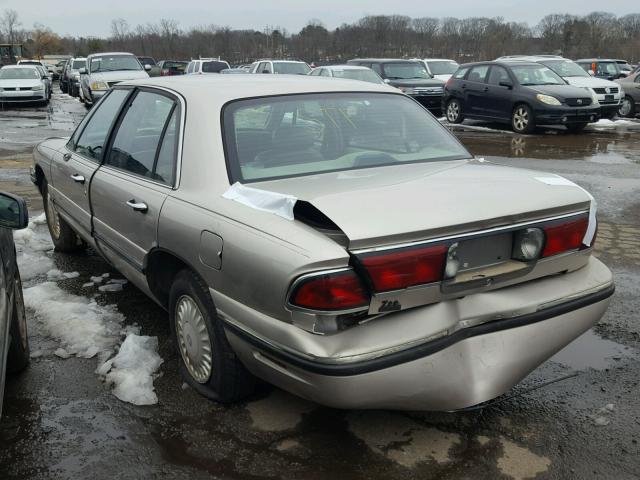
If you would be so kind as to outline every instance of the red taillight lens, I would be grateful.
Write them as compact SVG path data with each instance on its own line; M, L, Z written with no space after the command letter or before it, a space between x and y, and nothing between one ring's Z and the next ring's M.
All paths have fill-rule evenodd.
M290 299L290 303L295 306L313 310L346 310L365 306L369 304L369 297L356 273L351 270L326 274L310 277L301 281L295 288Z
M445 85L446 87L450 87L452 84L454 80L453 76L451 77L447 80L447 81Z
M546 237L545 246L542 253L542 257L547 257L573 250L580 248L588 226L588 217L583 217L575 220L549 225L543 227Z
M410 286L435 282L442 279L448 247L444 245L432 245L385 252L361 255L359 259L368 272L375 290L379 292L406 288Z

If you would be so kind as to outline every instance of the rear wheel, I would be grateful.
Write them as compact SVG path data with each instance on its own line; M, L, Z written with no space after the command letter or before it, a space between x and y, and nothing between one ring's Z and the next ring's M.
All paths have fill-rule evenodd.
M16 271L14 282L13 310L10 328L10 339L9 348L7 356L7 373L16 373L23 370L29 363L29 346L27 330L27 325L22 290L22 286L19 272Z
M578 123L574 124L566 125L567 130L571 133L578 133L582 132L587 125L587 123Z
M74 252L84 248L84 243L70 226L60 217L54 204L50 196L46 180L43 180L42 193L45 212L48 228L56 251L63 252Z
M462 114L462 106L459 100L455 99L451 99L447 104L445 113L447 119L450 123L454 123L456 124L460 123L464 120L464 116Z
M187 383L202 395L223 403L235 402L251 394L255 387L255 378L239 360L229 344L209 291L204 281L190 270L182 270L176 277L170 291L169 308L172 334L180 357L180 370Z
M625 96L620 106L618 111L618 115L622 117L635 117L635 103L633 99L629 96Z
M520 133L530 133L534 131L535 125L532 109L529 106L524 104L521 104L516 106L512 114L512 127L515 132Z

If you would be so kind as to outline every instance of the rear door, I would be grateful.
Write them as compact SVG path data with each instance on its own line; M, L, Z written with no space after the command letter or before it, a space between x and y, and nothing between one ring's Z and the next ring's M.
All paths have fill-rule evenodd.
M490 69L486 87L487 89L483 103L486 114L499 119L507 119L511 118L513 82L508 72L504 67L496 65L492 65ZM499 84L510 84L511 87Z
M489 65L479 65L471 68L466 80L463 85L465 99L463 109L465 114L479 116L483 117L488 115L487 111L488 107L487 94L488 89L485 81L489 69Z
M86 237L91 235L91 218L88 191L91 178L100 163L108 135L122 106L131 91L122 89L116 89L108 93L104 98L91 112L76 130L74 134L62 151L58 152L51 166L51 176L49 188L52 199L60 214L73 225L80 234Z
M138 89L127 101L126 111L115 130L101 167L96 173L91 184L91 199L93 211L94 236L99 247L115 266L133 281L143 289L146 284L142 271L146 255L157 243L157 225L162 205L174 186L177 168L178 136L180 122L181 106L177 98L159 89Z

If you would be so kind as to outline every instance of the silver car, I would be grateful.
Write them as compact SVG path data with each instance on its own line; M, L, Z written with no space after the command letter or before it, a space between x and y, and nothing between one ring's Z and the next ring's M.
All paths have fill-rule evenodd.
M119 84L106 95L69 138L47 139L35 147L32 179L43 194L50 232L58 251L74 251L90 245L168 312L184 377L199 393L223 402L233 402L252 392L256 376L309 399L334 407L451 410L477 404L500 395L602 318L614 289L611 272L592 253L596 224L596 201L582 188L559 176L495 165L475 158L417 102L389 86L331 78L253 75L153 78Z
M149 78L147 71L151 69L150 65L143 67L137 57L129 53L117 52L112 53L101 53L89 55L86 59L86 66L79 69L80 79L80 87L83 91L79 95L87 107L91 106L98 100L114 85L123 81L146 78Z
M0 103L26 103L37 102L44 105L48 104L50 95L49 82L48 77L41 66L31 65L8 65L0 68Z

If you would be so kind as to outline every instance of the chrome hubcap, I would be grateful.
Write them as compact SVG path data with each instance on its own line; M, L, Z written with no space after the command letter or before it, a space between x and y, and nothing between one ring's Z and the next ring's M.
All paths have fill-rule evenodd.
M631 108L631 103L629 99L625 98L619 110L620 115L623 116L627 116L630 114Z
M456 121L458 117L459 113L459 106L457 102L450 102L447 109L447 119L452 122Z
M529 122L528 111L522 107L518 108L514 114L513 123L516 129L520 131L524 130L527 126Z
M200 310L195 302L191 297L184 295L178 301L176 305L175 317L176 333L180 352L185 365L189 373L194 380L199 383L205 383L209 380L212 370L212 359L211 342L204 318Z
M60 220L54 205L48 192L47 193L47 220L49 227L51 233L54 238L59 238L60 234Z

